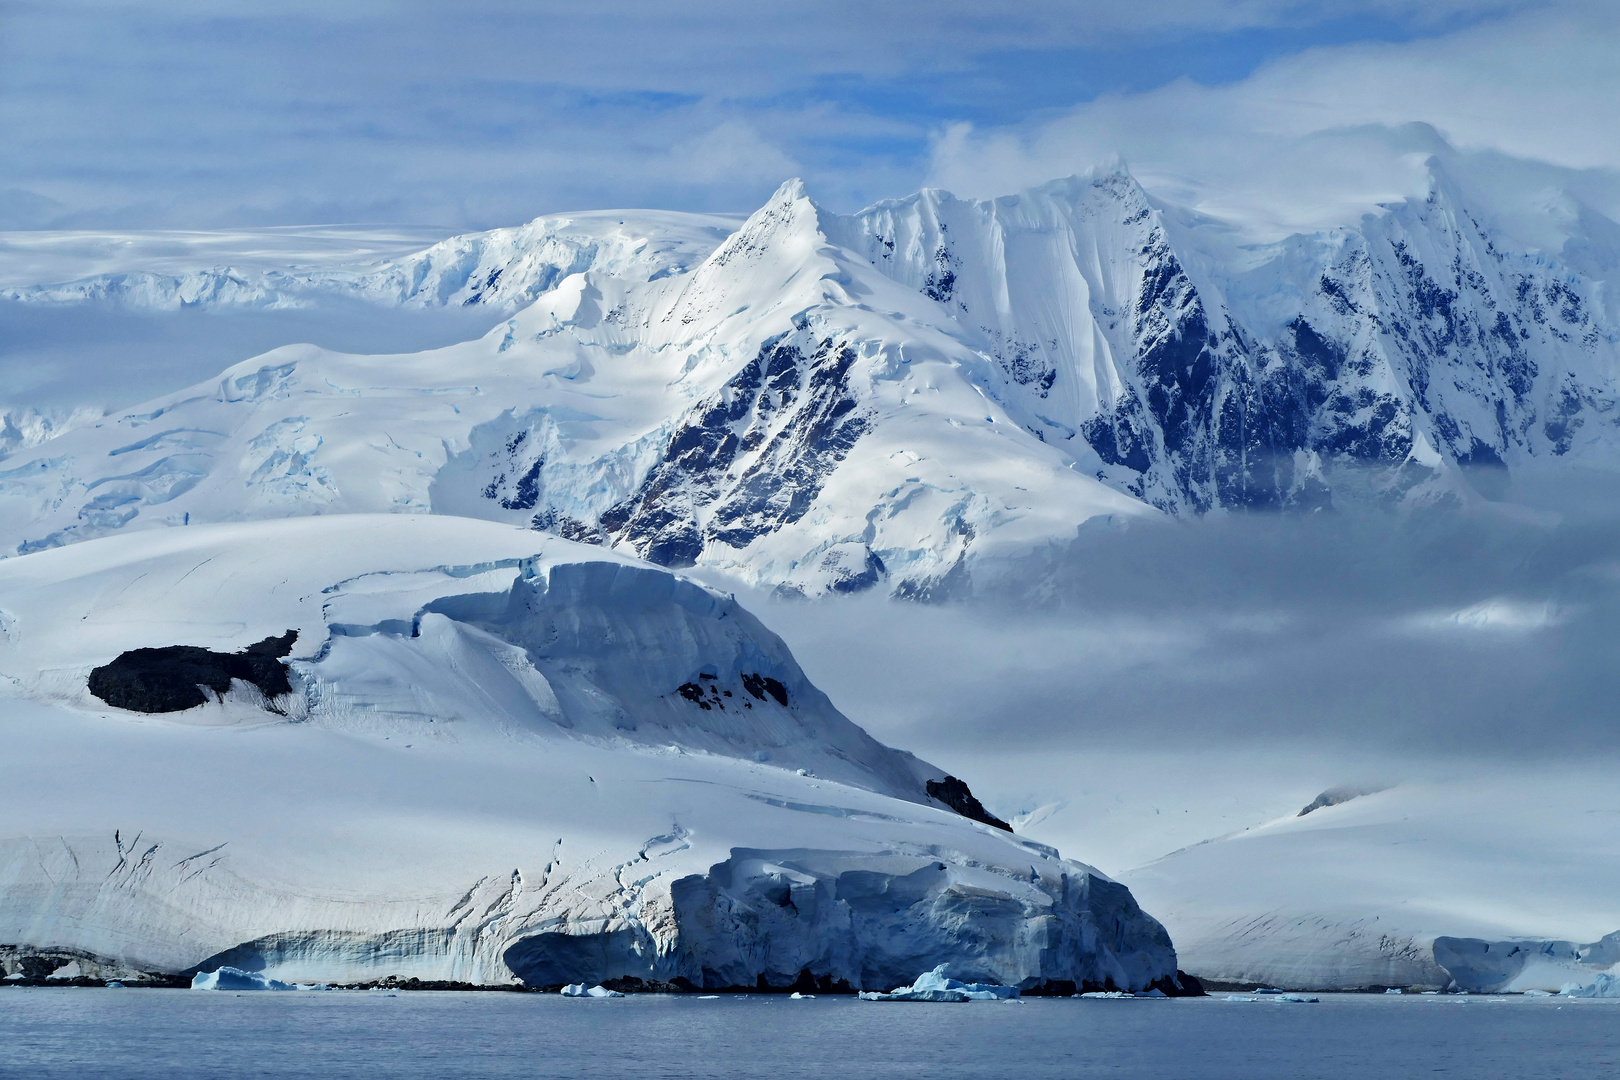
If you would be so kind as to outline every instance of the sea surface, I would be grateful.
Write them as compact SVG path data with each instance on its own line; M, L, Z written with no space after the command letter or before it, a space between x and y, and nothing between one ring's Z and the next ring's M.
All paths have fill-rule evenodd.
M924 1004L863 1002L842 996L799 1000L773 995L699 997L647 995L605 1000L516 993L210 992L184 990L0 988L0 1077L299 1077L416 1078L687 1077L851 1080L870 1077L1045 1078L1109 1077L1376 1080L1401 1077L1528 1078L1620 1077L1620 1001L1466 997L1323 995L1317 1005L1275 1001L1030 999L1019 1003Z

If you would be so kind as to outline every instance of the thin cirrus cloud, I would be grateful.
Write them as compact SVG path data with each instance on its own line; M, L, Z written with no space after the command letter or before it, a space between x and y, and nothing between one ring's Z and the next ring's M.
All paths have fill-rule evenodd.
M1035 0L1010 6L909 0L872 6L844 0L774 5L708 0L678 5L639 0L607 4L403 2L137 4L120 0L0 3L0 216L0 226L199 226L387 219L468 227L509 223L552 210L632 204L691 209L749 209L788 173L803 173L819 196L843 209L915 188L927 172L988 179L981 157L1007 132L1028 142L1030 168L1062 171L1086 153L1047 153L1034 125L1077 102L1156 101L1155 88L1245 85L1314 48L1353 52L1369 43L1441 43L1523 19L1548 21L1545 4L1393 0L1340 4L1271 0L1123 5L1102 0ZM972 138L940 139L951 123L975 124Z

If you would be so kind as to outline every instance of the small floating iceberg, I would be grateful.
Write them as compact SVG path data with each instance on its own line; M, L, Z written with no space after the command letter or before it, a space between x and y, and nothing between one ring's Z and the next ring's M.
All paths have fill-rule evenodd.
M260 973L247 971L225 965L213 972L200 972L194 975L190 988L195 990L272 991L323 990L328 988L321 985L293 984L270 978Z
M583 983L565 985L561 991L562 996L575 997L602 998L621 998L625 996L623 993L611 990L599 985L587 988Z
M874 992L863 992L859 994L861 1000L876 1001L957 1002L1009 1000L1019 997L1019 990L1015 987L978 983L965 983L947 976L948 965L942 964L931 971L918 977L912 985L896 988L888 993Z
M1256 990L1249 994L1230 994L1225 996L1224 1001L1235 1002L1257 1003L1261 1002L1280 1003L1320 1003L1320 998L1313 996L1305 996L1274 990Z
M1593 998L1620 999L1620 977L1609 973L1602 973L1597 975L1593 982L1585 985L1568 984L1561 988L1561 996L1576 998Z

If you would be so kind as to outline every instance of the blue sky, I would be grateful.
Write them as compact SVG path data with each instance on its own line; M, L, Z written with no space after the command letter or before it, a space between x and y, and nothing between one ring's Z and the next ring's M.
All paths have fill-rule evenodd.
M201 227L375 221L486 228L564 209L634 205L748 211L788 175L803 175L818 199L844 210L935 182L989 195L1122 156L1165 185L1219 173L1256 146L1371 124L1390 131L1419 120L1453 143L1579 168L1613 169L1620 161L1601 103L1613 81L1614 18L1603 4L1448 0L1266 0L969 4L958 0L757 4L722 0L598 4L393 2L133 3L116 0L0 1L0 227ZM1497 67L1491 52L1526 40L1536 62L1519 73L1495 72L1496 93L1517 102L1554 92L1552 138L1545 115L1478 120L1478 75ZM1348 201L1393 193L1410 182L1408 135L1377 151L1391 162ZM1324 71L1339 71L1343 94L1311 84ZM1234 179L1193 194L1216 207ZM1408 87L1414 67L1432 69L1431 85ZM1557 141L1586 146L1587 161L1558 150ZM1275 114L1303 102L1305 112L1279 124ZM1291 168L1338 169L1327 159Z

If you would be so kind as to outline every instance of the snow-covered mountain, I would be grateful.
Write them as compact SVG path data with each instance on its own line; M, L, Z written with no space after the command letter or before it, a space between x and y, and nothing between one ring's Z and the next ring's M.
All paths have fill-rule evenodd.
M874 986L916 975L987 925L928 885L928 949L903 957L886 929L859 959L800 905L800 885L839 898L876 873L887 897L917 873L1018 875L1030 849L929 803L944 775L876 743L832 710L779 646L732 604L635 561L714 570L788 593L947 598L994 579L1004 560L1066 543L1087 522L1264 508L1491 499L1569 467L1614 471L1620 313L1611 284L1620 226L1583 209L1559 252L1516 247L1436 164L1430 193L1332 233L1238 248L1212 222L1149 197L1123 170L1067 180L987 203L927 191L846 217L825 212L793 181L744 222L649 212L576 215L438 244L418 255L356 270L181 274L18 292L16 301L269 306L357 296L383 305L474 306L506 317L484 338L424 352L369 357L292 344L100 420L17 412L0 433L0 545L9 668L8 746L94 772L107 726L89 674L130 650L199 644L250 668L285 639L302 692L267 704L304 723L261 728L268 690L240 688L195 713L230 733L162 726L163 753L116 735L148 787L191 793L240 773L277 792L315 740L336 765L295 792L307 825L243 850L239 881L203 885L177 916L140 889L110 898L98 883L126 865L124 829L51 800L47 769L13 792L29 838L12 859L29 928L69 865L94 867L50 933L92 957L137 956L88 930L105 902L154 941L201 924L211 952L165 945L139 962L174 969L230 953L290 975L371 972L401 934L432 938L421 973L536 978L624 975L718 986L822 974ZM1132 875L1203 975L1299 985L1514 984L1483 946L1530 932L1577 965L1603 952L1604 903L1582 920L1478 910L1477 885L1415 897L1382 872L1447 823L1455 800L1405 788L1189 849ZM371 775L454 795L458 825L422 818L427 835L464 835L471 820L530 845L534 820L604 837L567 877L567 898L542 889L522 911L476 890L547 874L491 845L474 858L400 837L397 823L359 824L358 849L419 855L446 904L376 860L349 878L334 844L305 843L323 821L371 820L343 784ZM976 975L1005 980L1144 980L1174 971L1157 944L1098 954L1092 930L1117 914L1151 943L1157 930L1103 883L1075 893L1034 860L1030 886L991 913L1019 912ZM1051 903L1081 944L1051 958L1025 932ZM139 827L208 848L178 801ZM599 772L620 785L626 825L598 821ZM430 770L390 772L405 741L443 755ZM73 620L99 605L119 610L116 641ZM216 561L265 567L246 587L212 578ZM1404 823L1329 828L1395 804ZM563 925L567 936L511 953L531 930ZM254 766L248 739L273 745L274 768ZM1486 834L1460 829L1458 847L1497 851ZM341 920L331 890L370 898ZM651 886L635 868L657 857L672 869ZM1546 846L1526 839L1511 858L1532 867ZM44 859L40 836L84 836ZM691 842L697 820L723 839ZM263 912L304 912L279 928ZM1274 887L1285 865L1300 888Z
M1104 461L1096 475L1166 510L1323 505L1338 491L1397 493L1456 465L1493 495L1506 467L1570 455L1612 464L1614 380L1620 342L1611 290L1542 255L1503 251L1436 160L1428 199L1394 205L1349 229L1233 252L1206 236L1217 224L1150 199L1125 171L1055 183L1006 199L970 203L932 190L837 221L829 234L943 305L977 351L994 358L1004 377L996 392L1022 426L1054 444L1081 445Z
M128 527L312 513L428 510L523 523L577 539L616 542L667 566L704 563L813 592L867 587L886 579L893 591L926 596L948 586L969 551L1042 543L1094 515L1153 513L1144 504L1073 468L1065 453L1017 426L983 389L994 366L963 346L933 300L884 276L825 238L815 206L791 183L698 267L683 275L643 266L635 274L575 273L479 341L409 356L359 357L294 345L233 368L218 380L159 399L9 458L0 480L6 535L15 550L32 550Z
M836 986L888 989L943 961L965 976L1018 985L1176 986L1170 939L1117 882L993 824L959 780L867 736L810 684L781 643L733 600L640 561L499 524L442 516L372 514L143 531L0 562L0 736L10 768L0 795L0 961L11 971L76 964L83 973L176 972L229 964L292 979L416 978L541 985L620 978L697 987Z
M1568 462L1612 469L1620 348L1614 297L1590 248L1606 236L1597 215L1565 258L1509 250L1435 163L1432 193L1335 232L1256 249L1224 247L1212 223L1150 198L1124 170L1066 180L1004 199L971 203L934 190L843 217L819 209L793 181L731 234L724 219L650 213L576 215L447 242L363 273L325 271L242 287L259 298L334 289L397 304L489 304L516 312L482 340L410 356L359 357L293 346L11 457L0 472L5 545L21 552L133 526L342 511L439 511L507 521L632 551L664 566L703 565L806 594L874 588L926 598L967 587L977 567L1069 537L1087 519L1248 507L1320 507L1339 500L1496 497L1513 476ZM187 302L224 303L233 285L216 275L190 289ZM102 296L114 283L98 279L29 297ZM143 303L179 296L166 284Z

